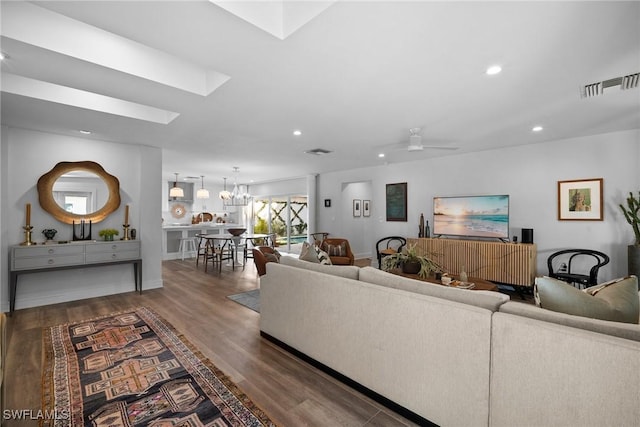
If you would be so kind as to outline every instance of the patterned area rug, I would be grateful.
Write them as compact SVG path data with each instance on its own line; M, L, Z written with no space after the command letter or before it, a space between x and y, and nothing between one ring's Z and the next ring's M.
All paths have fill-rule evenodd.
M275 424L224 374L209 361L169 324L148 308L140 307L130 311L81 322L46 328L43 332L45 359L43 375L43 409L45 413L55 413L56 417L43 423L47 426L130 426L145 425L157 427L180 426L271 426Z
M250 309L259 313L260 311L260 289L255 289L250 291L238 294L231 295L226 297Z

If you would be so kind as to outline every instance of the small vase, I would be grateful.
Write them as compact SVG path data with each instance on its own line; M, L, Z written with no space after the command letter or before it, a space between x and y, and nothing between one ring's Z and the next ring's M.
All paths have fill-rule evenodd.
M113 235L107 235L104 237L105 241L113 241L114 239Z

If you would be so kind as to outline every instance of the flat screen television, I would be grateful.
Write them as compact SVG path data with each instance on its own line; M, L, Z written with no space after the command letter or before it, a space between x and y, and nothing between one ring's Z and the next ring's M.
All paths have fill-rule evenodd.
M434 219L433 224L433 235L493 238L504 240L509 240L509 195L483 195L481 196L439 197L434 197L433 202Z

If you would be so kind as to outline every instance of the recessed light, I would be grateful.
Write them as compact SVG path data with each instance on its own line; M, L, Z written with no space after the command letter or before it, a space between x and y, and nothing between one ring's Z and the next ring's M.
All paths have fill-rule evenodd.
M543 127L538 125L539 126L534 126L532 129L533 132L539 132L543 130Z
M299 130L294 130L293 133L294 136L299 136L303 133Z
M8 54L7 56L4 52L0 52L0 60L3 60L8 58Z
M383 153L379 153L378 156L380 158L384 158L385 156L385 154Z
M488 75L494 75L498 74L502 71L502 67L498 65L494 65L487 68L486 73Z
M81 130L79 131L81 134L88 135L89 135L93 132L86 130Z

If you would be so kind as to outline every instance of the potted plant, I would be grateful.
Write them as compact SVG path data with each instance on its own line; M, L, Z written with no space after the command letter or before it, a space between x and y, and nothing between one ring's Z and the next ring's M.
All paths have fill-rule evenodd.
M628 246L628 274L640 277L640 220L639 216L640 210L640 190L639 193L639 198L635 198L632 192L629 193L629 197L626 200L626 207L622 204L619 205L627 222L631 225L634 232L635 238L634 244Z
M114 235L119 235L119 231L115 229L107 228L108 229L103 229L99 231L99 236L104 238L105 241L113 241L114 239Z
M424 279L432 272L441 272L442 268L437 263L426 256L418 254L415 244L406 247L403 251L386 256L382 260L382 267L384 271L389 271L396 268L402 268L403 273L417 274Z

